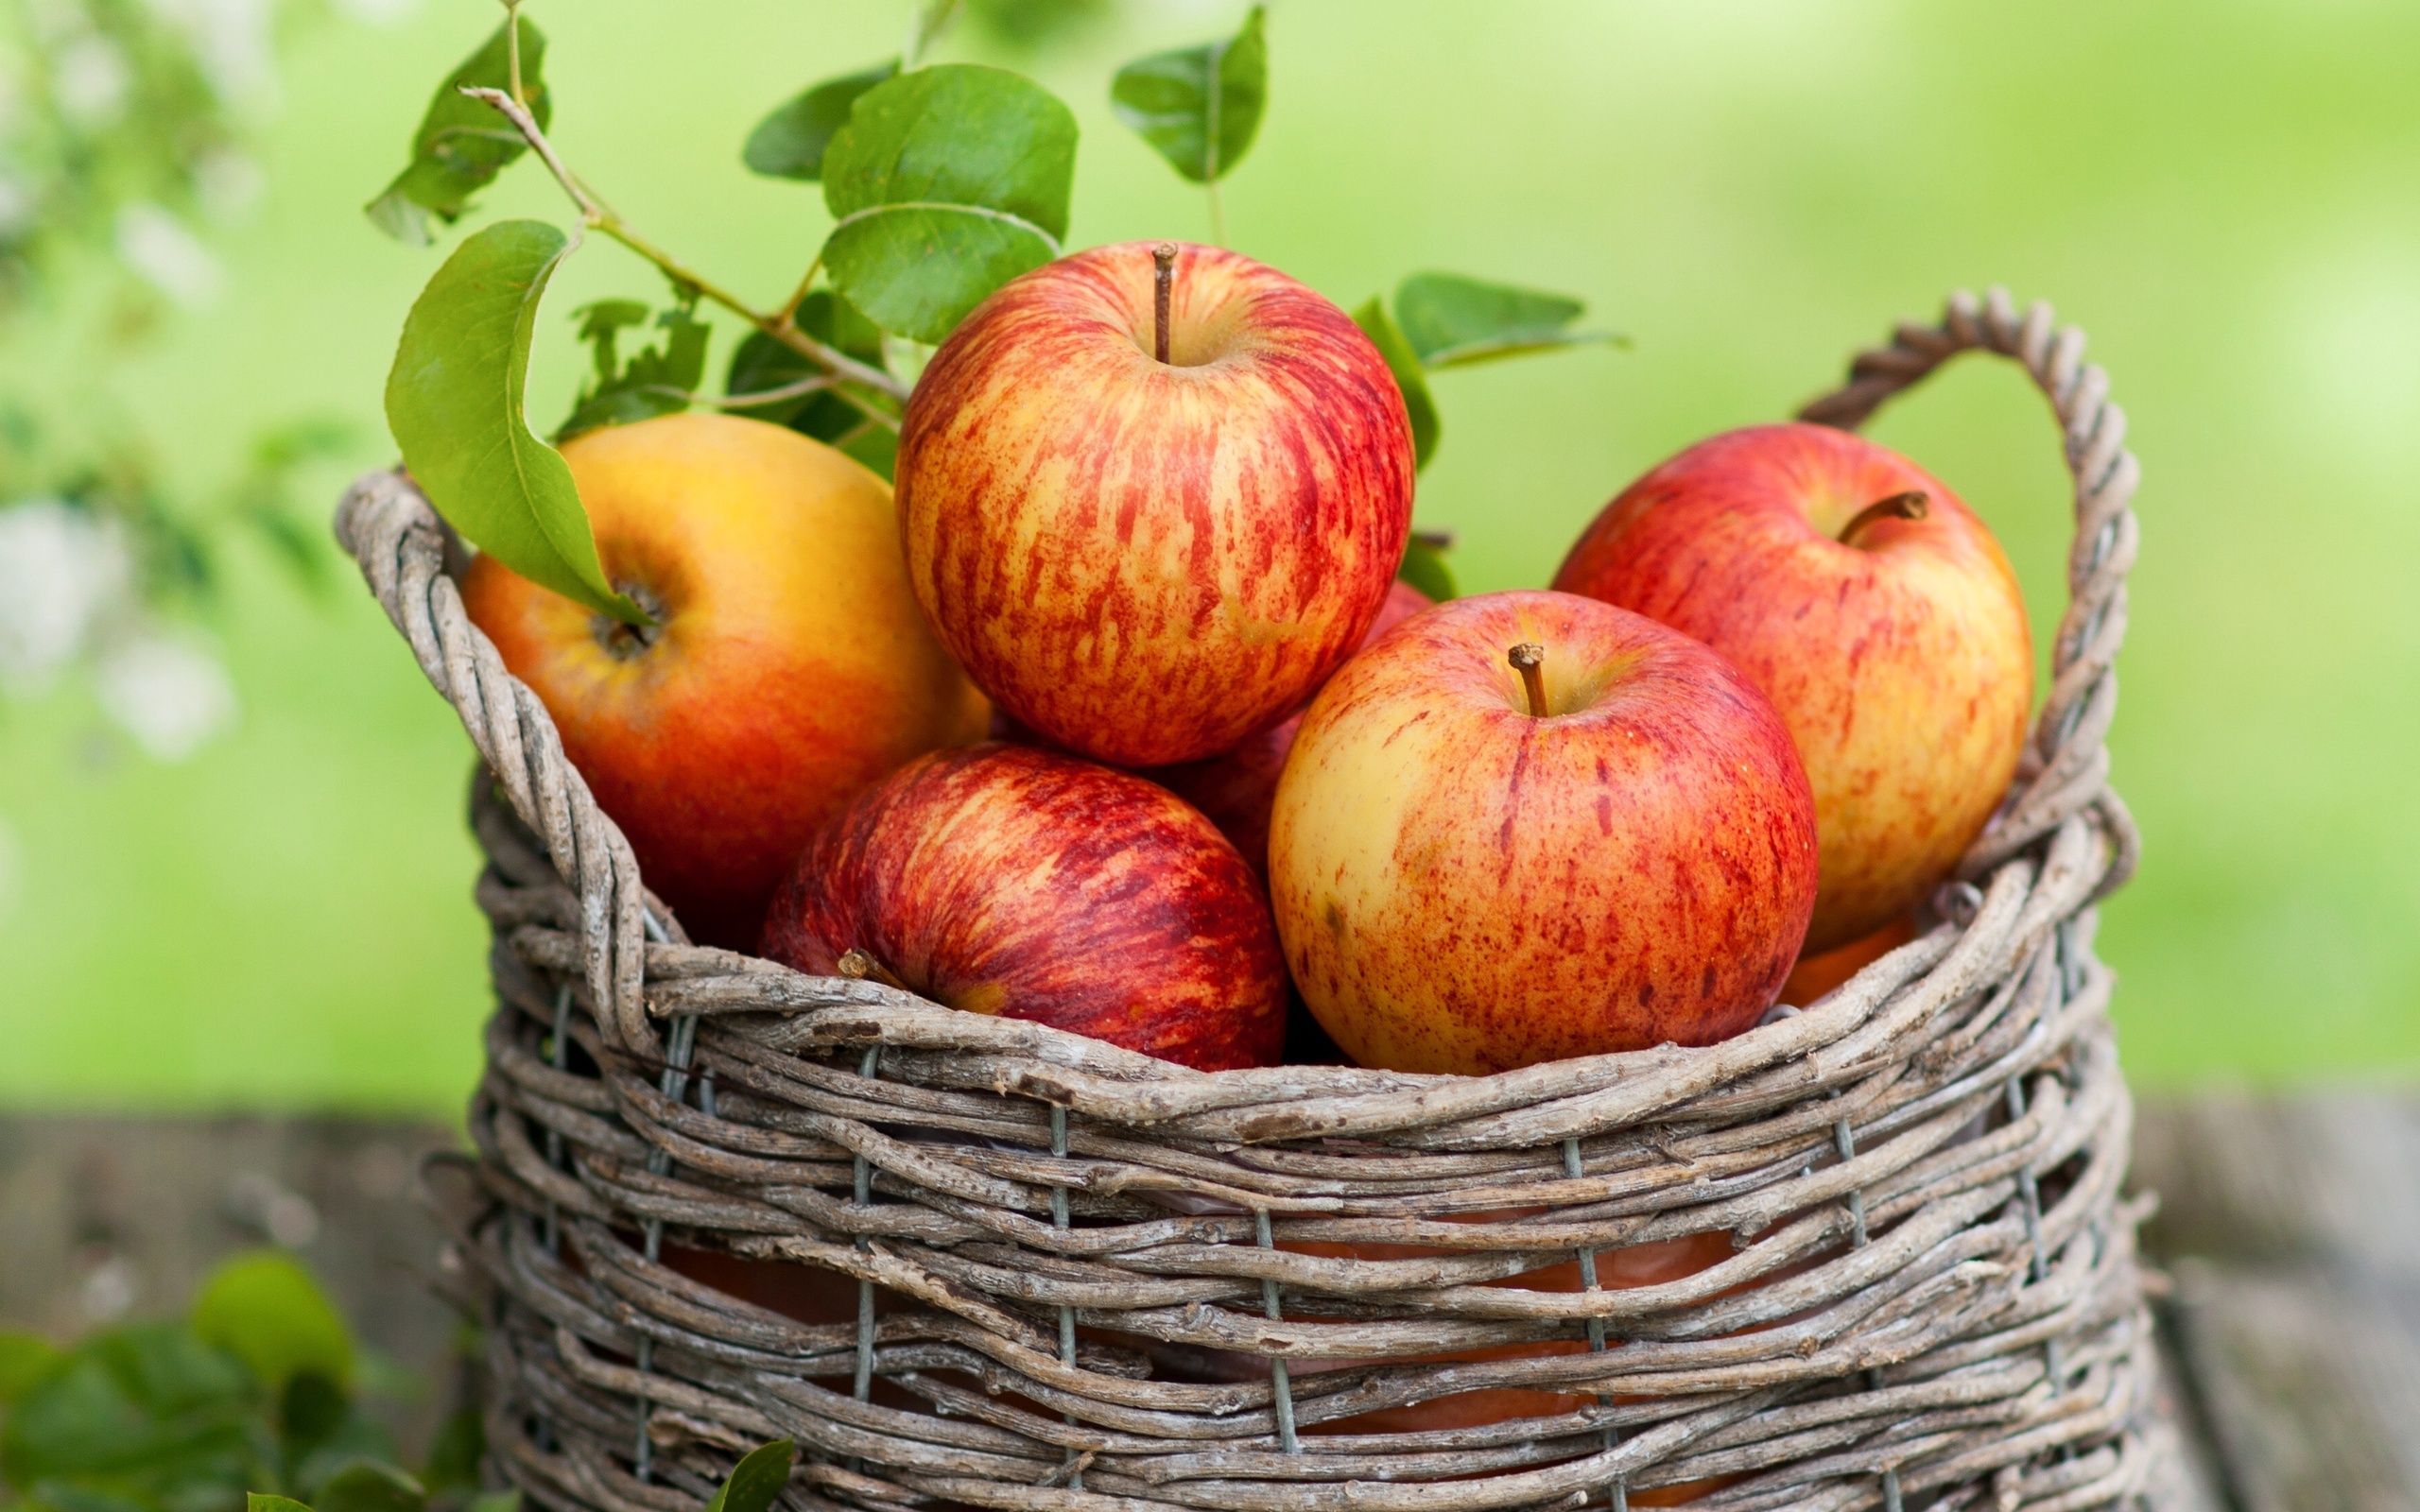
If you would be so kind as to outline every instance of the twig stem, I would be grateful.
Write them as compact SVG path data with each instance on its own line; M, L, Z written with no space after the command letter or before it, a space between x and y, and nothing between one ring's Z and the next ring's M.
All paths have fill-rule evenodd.
M1851 519L1837 538L1844 544L1854 544L1855 538L1870 525L1884 517L1911 521L1924 521L1928 515L1928 496L1921 490L1909 490L1888 496L1866 507Z
M908 388L890 374L847 356L796 329L781 316L758 311L730 292L690 269L641 235L591 191L566 166L527 109L504 90L465 86L462 93L490 105L511 121L578 209L586 225L615 240L658 267L667 278L735 314L838 378L905 402ZM895 431L898 421L843 386L835 389L876 422Z
M1165 366L1170 362L1171 339L1170 332L1173 267L1178 249L1173 243L1162 242L1153 249L1154 272L1154 354L1157 361Z
M797 313L808 296L821 268L820 253L810 266L779 313L778 319L783 328L794 330Z
M512 99L526 107L527 100L523 79L518 26L518 10L520 0L502 0L507 18L508 83Z
M1535 718L1547 718L1549 712L1543 677L1544 647L1537 644L1525 642L1509 648L1507 660L1519 673L1523 680L1529 713Z

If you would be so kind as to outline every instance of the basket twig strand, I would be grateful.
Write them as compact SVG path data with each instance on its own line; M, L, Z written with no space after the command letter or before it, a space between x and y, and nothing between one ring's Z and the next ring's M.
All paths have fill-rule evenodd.
M2076 483L2077 535L2050 693L2014 790L1934 906L1935 924L1822 1001L1717 1046L1595 1057L1470 1079L1307 1065L1206 1074L1031 1023L956 1012L871 981L819 978L686 941L563 753L547 714L465 617L452 576L459 550L406 478L370 474L344 500L338 532L483 759L472 801L499 1003L470 1124L477 1153L430 1179L487 1309L493 1468L544 1506L601 1512L689 1512L751 1442L793 1435L805 1458L785 1497L795 1512L982 1507L1026 1512L1445 1512L1627 1504L1691 1486L1706 1509L1986 1506L2054 1512L2149 1498L2165 1459L2125 1177L2131 1113L2106 1016L2112 977L2091 952L2096 902L2134 868L2137 839L2107 780L2105 745L2136 535L2123 420L2076 334L1995 292L1858 359L1849 385L1804 413L1846 426L1962 350L2014 357L2051 399ZM696 1280L676 1251L774 1262L829 1280L831 1321L804 1322ZM1461 1427L1363 1415L1497 1387L1543 1394L1541 1414ZM1726 1236L1710 1269L1651 1285L1611 1285L1615 1251L1702 1235ZM1577 1262L1579 1291L1506 1280Z

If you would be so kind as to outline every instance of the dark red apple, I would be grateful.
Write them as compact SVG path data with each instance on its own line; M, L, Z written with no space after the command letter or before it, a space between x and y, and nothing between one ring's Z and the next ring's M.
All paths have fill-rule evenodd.
M1035 1021L1205 1071L1276 1064L1283 1034L1286 978L1267 902L1245 861L1204 816L1155 783L1057 752L991 742L915 760L861 794L811 839L768 915L762 953L805 972L835 974L844 953L860 950L906 988L957 1009Z

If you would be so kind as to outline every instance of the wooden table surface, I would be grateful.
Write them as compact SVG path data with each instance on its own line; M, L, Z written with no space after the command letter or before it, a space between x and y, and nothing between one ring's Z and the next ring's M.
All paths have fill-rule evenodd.
M2162 1304L2172 1408L2191 1441L2186 1476L2157 1498L2177 1512L2420 1512L2420 1095L2347 1090L2281 1099L2232 1094L2144 1103L2136 1130L2136 1185L2163 1197L2146 1243L2171 1285ZM434 1125L340 1119L17 1117L0 1118L0 1326L31 1327L62 1339L96 1324L178 1309L216 1258L245 1246L282 1242L314 1267L377 1355L399 1367L388 1413L408 1446L420 1443L454 1395L453 1319L427 1291L441 1239L411 1199L409 1171L421 1152L451 1143Z
M2206 1468L2221 1507L2245 1512L2408 1512L2420 1508L2420 1095L2345 1090L2279 1099L2221 1094L2143 1107L2136 1133L2135 1182L2163 1199L2146 1240L2174 1283L2163 1310L2184 1421L2207 1452Z

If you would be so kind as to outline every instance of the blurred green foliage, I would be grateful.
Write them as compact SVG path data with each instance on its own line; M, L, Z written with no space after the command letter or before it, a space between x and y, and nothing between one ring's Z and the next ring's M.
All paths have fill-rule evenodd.
M1248 163L1221 186L1231 241L1350 304L1420 268L1461 268L1576 296L1635 348L1437 373L1430 385L1456 438L1422 476L1420 524L1455 530L1464 592L1545 582L1579 526L1636 472L1710 431L1779 417L1838 380L1848 354L1962 284L2049 298L2092 335L2147 470L2115 776L2147 830L2145 872L2106 912L2126 1057L2138 1080L2407 1074L2420 1061L2420 790L2405 775L2420 722L2420 603L2407 584L2420 532L2407 480L2420 457L2420 122L2407 84L2420 13L2374 0L2103 6L2063 0L1996 13L1875 0L1350 2L1271 12L1267 114ZM369 599L346 583L321 611L249 558L231 562L223 639L248 710L239 730L181 767L89 759L73 699L12 705L0 743L0 1096L18 1102L304 1103L453 1108L472 1085L487 993L461 807L469 747ZM264 150L270 188L255 219L224 238L229 293L147 352L126 382L178 486L237 474L258 417L330 408L358 430L352 464L388 460L378 397L403 316L438 257L379 237L357 215L440 77L494 19L485 0L432 0L393 32L328 27L299 39ZM812 82L897 51L908 10L894 0L817 7L730 0L703 26L689 7L540 1L559 145L626 216L764 304L777 303L830 225L812 188L750 175L738 154L763 112ZM978 25L942 43L941 57L1014 61L1074 106L1081 130L1070 245L1208 232L1204 198L1115 119L1106 85L1122 61L1237 26L1247 10L1135 4L1081 12L1039 51ZM2018 374L1971 358L1882 418L1874 433L1953 483L2003 537L2045 642L2060 607L2067 507L2052 426ZM590 369L568 312L596 300L660 297L653 273L602 247L566 267L541 322L531 408L563 415ZM484 193L483 214L565 219L558 191L524 163ZM27 340L0 352L0 379L20 380L60 355ZM717 318L709 369L730 362L738 333Z
M346 1324L305 1269L283 1252L264 1250L231 1257L207 1280L187 1317L105 1329L62 1349L32 1334L0 1332L0 1486L36 1512L260 1512L261 1492L291 1508L301 1497L325 1512L427 1512L432 1492L445 1508L512 1512L514 1498L475 1498L480 1431L476 1413L465 1409L448 1421L425 1474L417 1480L394 1465L395 1448L383 1429L361 1412L353 1383L354 1348Z

